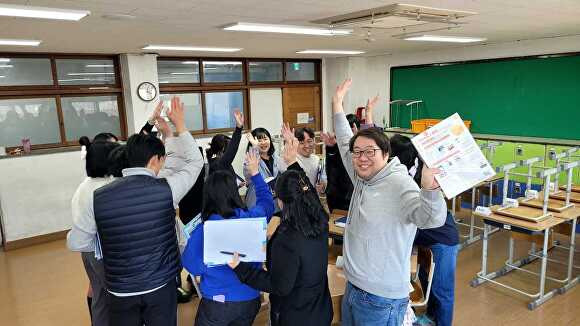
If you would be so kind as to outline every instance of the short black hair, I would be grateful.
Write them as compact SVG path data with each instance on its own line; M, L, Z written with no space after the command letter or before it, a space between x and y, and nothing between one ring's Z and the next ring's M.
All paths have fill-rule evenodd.
M383 155L390 154L391 148L388 136L379 128L375 127L371 127L363 130L359 130L350 140L349 149L352 153L354 146L354 144L357 138L362 137L367 138L373 140L376 144L382 151Z
M119 145L110 152L108 156L108 174L114 177L122 177L122 170L128 167L128 161L127 156L126 145Z
M399 134L395 134L390 138L391 154L392 157L398 157L400 163L404 165L409 169L414 166L415 160L418 156L418 153L411 141L409 137Z
M150 159L154 156L161 157L165 156L165 147L161 140L151 135L135 134L128 139L126 147L127 153L128 168L139 167L146 167Z
M355 126L356 124L357 129L360 129L360 124L361 124L359 119L358 118L355 114L347 114L346 117L348 121L350 127L352 128L354 124Z
M87 151L86 160L86 172L88 177L93 178L102 178L110 175L108 168L109 168L109 164L108 157L111 152L115 149L121 145L117 143L105 141L97 141L84 146L86 146Z
M272 138L270 134L267 129L260 127L253 129L251 133L256 139L262 138L266 135L270 140L270 147L267 153L270 157L274 154L275 150ZM246 150L247 151L253 146L249 143Z
M236 207L237 208L245 209L245 206L239 194L236 178L230 171L224 170L219 170L210 174L204 185L203 192L203 196L201 216L203 221L206 221L212 214L216 214L226 218L234 216Z
M103 132L105 133L100 133L96 135L93 139L93 141L97 141L101 140L105 141L109 141L109 139L113 138L115 141L116 142L118 141L118 137L113 134L108 132Z
M315 138L315 134L313 130L311 128L305 127L303 128L299 128L295 130L295 137L300 141L304 141L304 135L305 133L309 135L309 137L313 139Z

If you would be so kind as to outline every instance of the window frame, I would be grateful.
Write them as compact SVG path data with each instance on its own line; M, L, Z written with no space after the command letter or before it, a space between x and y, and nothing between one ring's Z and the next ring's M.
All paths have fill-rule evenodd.
M117 108L119 113L120 127L121 134L116 136L121 140L127 140L127 119L123 94L119 55L81 54L28 53L23 53L1 52L0 57L15 58L44 58L50 60L53 85L0 86L0 100L44 98L54 98L56 103L60 137L60 142L56 143L38 144L32 144L31 150L39 150L79 146L78 141L67 141L66 137L61 97L79 97L110 96L117 96ZM80 60L84 59L113 60L115 75L115 83L111 84L62 85L58 84L58 79L56 63L56 59L75 59ZM7 147L8 152L9 151L23 146L17 146Z
M158 61L198 61L200 69L200 83L167 83L159 84L159 94L166 94L200 93L203 119L203 131L190 131L191 135L202 136L209 136L226 132L232 132L235 128L207 129L207 121L205 97L205 93L216 92L241 91L244 97L244 130L252 129L251 122L250 90L256 88L282 88L312 86L320 86L320 100L322 104L322 85L321 81L322 59L316 59L267 58L214 57L188 57L165 56L157 58ZM204 82L203 61L242 61L242 66L243 83L237 82L208 83ZM269 81L251 82L249 76L249 62L278 62L282 63L283 81ZM286 62L311 62L315 64L315 80L307 81L286 81ZM319 126L323 126L321 112Z

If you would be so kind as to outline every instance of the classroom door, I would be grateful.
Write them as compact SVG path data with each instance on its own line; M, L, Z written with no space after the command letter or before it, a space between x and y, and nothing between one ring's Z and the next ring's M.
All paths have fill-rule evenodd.
M320 90L319 86L313 86L311 87L289 87L283 89L283 116L284 122L288 122L292 128L308 127L316 130L320 130L322 125L321 118L321 105Z

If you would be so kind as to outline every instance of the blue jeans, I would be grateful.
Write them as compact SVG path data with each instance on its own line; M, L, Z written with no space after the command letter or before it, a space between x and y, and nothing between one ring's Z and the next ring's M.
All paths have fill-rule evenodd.
M457 245L451 246L440 244L435 244L430 247L433 254L433 258L435 266L427 312L428 316L435 320L437 326L452 326L454 303L454 291L455 279L456 261L458 249ZM419 272L419 277L424 289L426 289L428 275L428 271L421 268Z
M398 299L389 299L372 294L356 287L349 282L347 282L345 294L342 301L342 317L341 326L398 326L402 325L409 300L408 298Z

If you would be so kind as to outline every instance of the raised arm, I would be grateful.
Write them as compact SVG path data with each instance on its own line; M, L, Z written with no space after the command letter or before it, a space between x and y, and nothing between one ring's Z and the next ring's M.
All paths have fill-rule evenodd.
M246 155L245 165L247 169L255 188L256 198L256 203L254 207L249 207L248 210L250 212L249 216L265 216L269 222L269 220L274 212L274 203L271 191L259 172L260 155L249 151Z
M204 166L203 157L196 142L186 128L184 120L183 104L177 96L171 99L171 109L168 113L168 117L176 127L177 137L173 137L171 132L167 132L167 126L162 126L168 124L161 118L158 119L159 126L166 140L166 149L167 157L163 168L159 173L158 177L166 179L171 189L175 209L177 208L180 201L184 197L194 184Z
M436 228L442 226L445 222L447 214L447 208L441 191L437 182L434 177L435 174L439 173L439 169L432 169L424 167L422 170L421 181L421 188L419 191L414 181L410 178L407 178L409 183L403 186L401 200L403 212L407 212L407 222L413 223L418 227L422 229Z
M155 109L145 124L142 128L139 133L142 134L151 134L152 130L155 125L157 120L160 116L161 112L163 108L163 101L160 99Z
M233 112L236 120L236 127L231 139L222 156L218 159L217 166L223 169L229 168L234 160L238 150L241 139L241 135L243 128L244 122L244 118L241 112L237 109Z
M345 115L342 102L351 85L352 81L348 78L338 86L332 100L334 127L336 135L336 142L342 158L343 164L347 172L353 183L357 182L356 181L352 160L352 158L349 147L349 142L353 135Z

